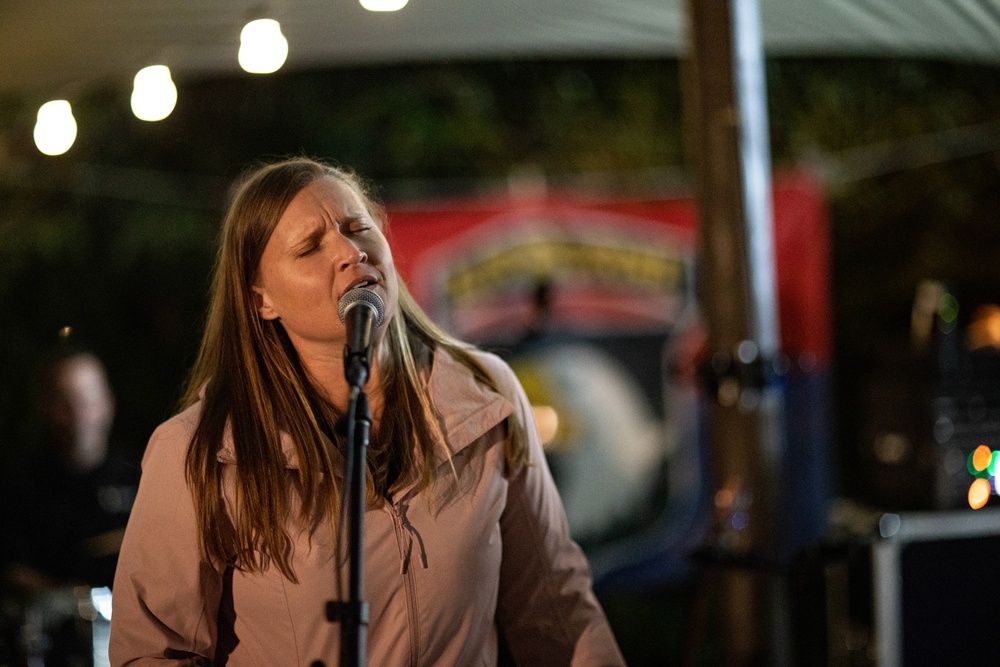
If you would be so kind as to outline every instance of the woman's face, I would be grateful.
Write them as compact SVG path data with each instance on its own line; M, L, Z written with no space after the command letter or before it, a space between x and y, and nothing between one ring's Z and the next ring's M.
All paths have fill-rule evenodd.
M281 217L266 245L259 266L255 290L259 315L266 320L280 319L291 341L301 355L329 344L344 345L347 331L338 316L338 304L343 294L356 287L374 290L382 299L386 308L383 324L374 333L375 344L380 341L390 318L396 311L398 290L391 252L381 228L371 216L357 192L345 182L329 177L313 182L294 197Z

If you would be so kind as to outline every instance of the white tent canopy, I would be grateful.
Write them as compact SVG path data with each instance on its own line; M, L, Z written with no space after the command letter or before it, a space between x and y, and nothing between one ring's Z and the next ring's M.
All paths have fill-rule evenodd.
M167 64L179 77L239 73L236 57L240 31L245 21L265 16L279 20L291 46L286 69L431 60L551 57L673 57L686 52L687 22L685 0L412 0L399 13L368 13L354 0L275 0L265 7L255 0L150 2L143 0L5 0L0 4L0 92L50 96L102 80L129 82L137 70L149 64ZM899 55L1000 62L1000 0L760 0L765 46L771 55Z

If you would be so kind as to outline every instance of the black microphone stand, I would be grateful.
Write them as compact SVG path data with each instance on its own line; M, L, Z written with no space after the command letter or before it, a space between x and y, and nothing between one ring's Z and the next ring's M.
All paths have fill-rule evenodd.
M340 667L363 667L366 663L367 628L369 619L368 604L362 599L364 517L366 489L366 455L372 418L367 396L363 390L368 378L371 359L371 348L365 353L351 353L345 349L345 374L350 391L346 421L347 443L345 462L344 501L349 502L349 580L347 601L327 601L326 616L329 621L341 623Z

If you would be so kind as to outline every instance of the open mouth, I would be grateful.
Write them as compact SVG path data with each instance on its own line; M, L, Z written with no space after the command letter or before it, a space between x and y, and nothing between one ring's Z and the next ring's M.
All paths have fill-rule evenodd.
M369 277L365 277L367 278L360 279L349 287L348 291L359 288L368 289L375 287L377 285L377 281L374 279Z

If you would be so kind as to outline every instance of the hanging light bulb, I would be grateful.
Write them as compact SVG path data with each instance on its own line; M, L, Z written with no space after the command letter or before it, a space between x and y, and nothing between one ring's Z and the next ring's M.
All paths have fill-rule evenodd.
M241 32L241 44L238 55L239 64L246 71L250 73L271 73L279 69L285 62L288 52L288 42L281 32L280 25L275 19L257 19L246 24Z
M171 78L169 67L162 65L152 65L142 69L134 76L134 86L131 98L131 108L136 117L145 121L158 121L167 117L175 107L177 99L177 89Z
M64 154L74 143L77 133L77 124L73 116L70 103L65 100L54 100L45 103L39 108L33 134L36 147L44 154L53 156Z
M408 2L408 0L359 0L362 7L369 11L378 12L383 12L396 11L402 9Z

